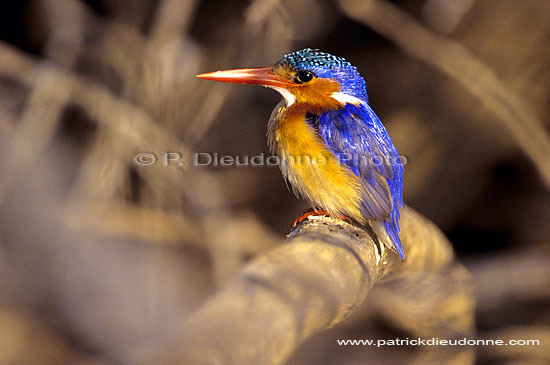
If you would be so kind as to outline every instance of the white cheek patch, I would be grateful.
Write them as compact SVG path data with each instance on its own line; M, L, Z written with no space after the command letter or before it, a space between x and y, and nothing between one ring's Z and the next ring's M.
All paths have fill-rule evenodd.
M266 86L273 89L280 93L284 100L285 100L286 106L287 107L288 107L293 104L296 100L296 98L294 94L288 90L280 87L272 86Z
M341 104L345 105L346 104L352 104L358 106L365 103L365 102L354 96L340 92L336 92L331 95L331 97ZM280 93L284 100L286 105L284 106L288 107L296 102L296 98L294 94L288 90L284 88L273 86L265 86L275 90Z
M336 92L331 95L331 97L340 103L345 105L346 104L352 104L356 106L358 106L361 104L365 105L365 102L354 96L340 92Z

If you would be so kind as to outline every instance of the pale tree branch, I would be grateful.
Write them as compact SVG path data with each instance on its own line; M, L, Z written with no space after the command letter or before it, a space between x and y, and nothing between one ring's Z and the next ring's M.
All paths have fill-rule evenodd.
M180 359L192 364L282 364L308 337L336 325L353 312L365 299L374 284L390 279L416 293L424 293L413 299L409 296L409 309L414 301L420 317L430 319L429 323L417 321L406 322L405 318L415 311L409 310L405 316L401 315L399 302L391 309L409 331L414 322L420 326L412 332L448 336L465 336L473 334L473 297L469 277L464 268L454 260L451 245L435 225L410 208L405 208L402 219L402 239L407 258L404 262L395 254L377 244L375 235L363 229L329 217L310 217L291 233L286 243L256 258L243 268L235 280L201 307L182 324L183 334L174 345L171 352L154 357L153 362L168 362ZM426 277L434 278L437 273L444 275L446 285L433 285ZM473 352L455 357L466 363L473 362ZM431 299L433 304L423 309L420 303Z

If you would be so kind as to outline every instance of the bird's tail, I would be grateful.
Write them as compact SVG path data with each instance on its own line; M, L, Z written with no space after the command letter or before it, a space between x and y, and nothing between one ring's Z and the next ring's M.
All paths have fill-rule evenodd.
M405 257L402 247L399 232L399 220L394 218L392 213L390 220L380 221L370 221L372 229L377 236L381 243L390 249L398 253L404 261Z

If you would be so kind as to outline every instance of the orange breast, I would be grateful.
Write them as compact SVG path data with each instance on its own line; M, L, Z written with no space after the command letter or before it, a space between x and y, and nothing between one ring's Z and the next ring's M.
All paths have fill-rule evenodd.
M324 209L332 213L346 215L360 222L366 221L360 209L360 202L362 198L362 185L358 177L346 166L340 163L311 125L306 122L303 111L299 104L293 104L288 109L282 108L270 123L269 132L272 151L278 154L282 161L281 170L295 190L298 193L311 202L315 207Z

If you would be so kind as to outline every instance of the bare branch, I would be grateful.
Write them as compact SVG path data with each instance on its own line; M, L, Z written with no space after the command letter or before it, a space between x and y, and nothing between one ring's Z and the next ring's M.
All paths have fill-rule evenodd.
M79 77L72 73L68 73L52 65L47 65L49 82L59 86L42 92L48 92L50 98L65 100L65 95L71 94L69 101L80 106L101 124L118 134L134 148L154 150L161 146L165 147L164 151L180 151L186 154L187 149L168 135L151 119L149 115L139 108L122 99L118 98L107 89L101 85ZM0 43L0 73L14 78L26 85L32 85L39 75L38 62L5 43Z
M289 235L287 243L258 257L244 268L232 283L203 306L184 323L183 348L179 342L165 359L184 358L188 364L215 363L234 364L283 363L298 346L311 336L340 322L362 303L374 284L388 278L406 278L409 284L431 272L446 270L461 266L453 261L452 249L443 234L429 221L408 207L402 217L403 228L402 235L403 245L408 257L403 263L397 255L376 244L371 233L343 222L326 217L310 217ZM473 332L473 306L467 306L460 314L464 319L457 327L456 333ZM450 286L455 290L460 290L459 297L467 297L473 302L464 275L449 275L449 282L456 281L462 284ZM456 313L448 310L432 321L445 322L447 327L454 327Z
M46 0L42 0L42 5L45 10L45 17L50 35L46 47L47 56L51 60L70 69L76 61L78 55L84 45L84 40L93 17L90 10L82 2L74 0L62 0L58 1Z
M55 211L64 212L56 217L64 225L71 229L92 234L101 234L109 238L123 237L169 247L177 247L185 245L208 248L209 244L205 240L205 233L200 221L195 218L180 212L167 212L156 209L151 209L114 200L116 201L95 202L87 201L75 206L71 206L65 209L58 206L46 205L44 213ZM277 235L267 228L265 224L252 214L233 214L223 218L228 221L226 229L221 235L224 237L223 244L226 250L249 255L256 255L272 247L279 242ZM217 220L214 224L221 225ZM247 233L244 237L243 232Z
M4 155L0 159L4 168L0 173L0 202L2 201L7 190L14 180L31 167L36 161L45 147L49 144L58 125L61 114L70 96L63 79L58 77L45 66L36 73L36 77L31 84L32 89L29 100L17 127L11 136L11 140ZM54 96L50 94L49 90L55 87L60 91Z
M160 4L151 31L151 38L156 43L160 43L174 38L178 38L186 33L188 26L198 2L195 0L165 0Z

